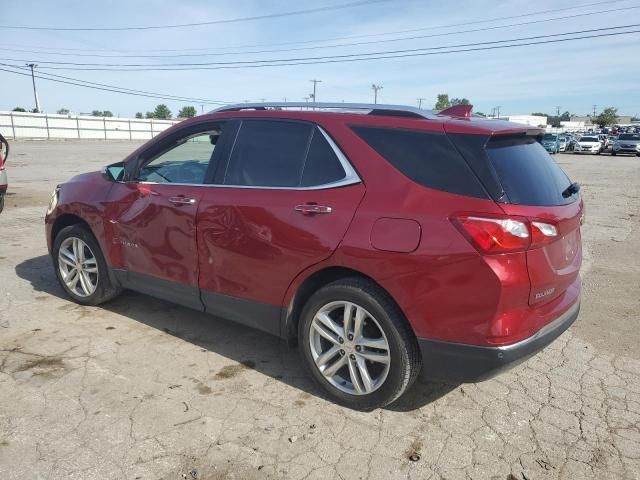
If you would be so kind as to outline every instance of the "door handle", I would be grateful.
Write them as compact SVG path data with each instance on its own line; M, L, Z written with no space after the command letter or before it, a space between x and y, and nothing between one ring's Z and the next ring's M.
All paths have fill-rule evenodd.
M175 196L169 198L168 201L173 204L178 206L185 205L192 205L196 203L196 199L183 196Z
M332 207L328 206L319 205L314 203L306 203L308 204L303 204L295 206L295 211L302 213L304 215L327 214L332 212Z

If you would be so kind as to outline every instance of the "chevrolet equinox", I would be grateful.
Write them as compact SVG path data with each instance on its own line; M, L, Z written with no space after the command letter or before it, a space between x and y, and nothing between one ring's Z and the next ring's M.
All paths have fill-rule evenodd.
M534 355L566 330L578 316L580 302L581 228L584 207L578 184L571 181L540 144L544 131L528 126L476 117L468 105L437 112L393 105L317 104L311 110L304 104L245 104L226 107L176 124L103 171L78 175L54 190L46 217L46 238L59 282L74 302L94 306L115 298L124 289L131 289L246 325L297 343L310 374L338 402L357 409L370 409L392 403L410 387L420 372L428 379L451 382L479 382Z

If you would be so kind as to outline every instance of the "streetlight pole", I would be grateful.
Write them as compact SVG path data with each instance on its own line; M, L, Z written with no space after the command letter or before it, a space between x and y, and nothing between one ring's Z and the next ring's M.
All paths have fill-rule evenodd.
M35 79L34 72L34 68L38 66L39 65L32 63L28 63L30 64L26 64L26 66L30 67L31 71L32 80L35 103L35 107L36 113L40 112L39 102L36 89Z
M426 99L422 97L420 97L416 100L418 100L418 108L421 109L422 101Z
M382 89L384 87L381 85L372 84L371 88L373 89L374 93L374 104L377 104L377 101L378 91Z

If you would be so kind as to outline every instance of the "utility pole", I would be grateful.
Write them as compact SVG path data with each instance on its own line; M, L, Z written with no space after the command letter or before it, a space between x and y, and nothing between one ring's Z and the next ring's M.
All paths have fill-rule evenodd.
M500 107L502 106L496 106L495 109L496 114L496 118L499 119L500 117Z
M380 85L372 84L371 88L373 89L374 93L374 104L377 104L377 101L378 91L384 88L382 87L384 86Z
M561 106L556 106L556 109L557 117L560 117L560 112Z
M426 99L422 97L420 97L416 100L418 100L418 108L421 109L422 102Z
M322 80L314 79L313 79L309 81L313 83L313 91L312 95L313 103L315 104L317 100L316 94L317 84L322 82Z
M597 105L595 104L593 104L593 118L597 117L596 116L596 111Z
M35 107L36 113L40 112L39 102L36 89L35 79L34 72L34 68L38 66L38 65L33 63L29 63L25 65L29 67L30 66L32 79L33 87L35 102Z
M205 105L201 104L201 114L204 114L204 106Z

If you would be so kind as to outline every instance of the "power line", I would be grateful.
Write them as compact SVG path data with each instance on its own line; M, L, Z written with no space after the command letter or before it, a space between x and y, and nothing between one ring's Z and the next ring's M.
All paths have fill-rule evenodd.
M639 9L639 5L612 9L608 9L585 13L574 14L557 17L510 24L449 32L427 34L388 39L327 45L292 48L231 52L201 53L159 54L146 55L138 54L96 54L82 53L52 52L24 49L10 49L13 52L43 54L48 55L102 58L173 58L219 56L284 52L337 48L367 45L414 40L481 32L563 20L598 14Z
M405 49L364 53L360 53L326 56L288 58L274 59L219 62L176 63L140 64L107 63L58 62L41 60L40 63L51 65L63 65L89 67L108 67L106 68L84 68L80 70L144 71L155 70L187 70L183 68L174 67L191 67L190 70L203 69L197 67L238 68L245 68L267 64L286 65L293 65L327 63L335 63L364 60L368 57L375 59L392 58L400 58L412 56L424 56L430 54L436 54L438 50L449 50L444 53L454 53L453 49L462 49L466 47L476 47L458 51L474 51L494 49L503 44L510 44L514 42L520 42L572 35L638 27L640 24L623 25L544 35L539 35L512 39L469 43L422 48ZM576 40L590 38L595 38L625 34L636 33L635 31L618 32L569 38L564 38L547 41L533 42L510 45L502 45L502 48ZM5 61L24 61L23 59L1 58ZM60 68L47 66L41 68L54 69ZM128 67L123 69L110 67ZM157 67L171 67L169 68L155 68Z
M128 91L134 93L146 94L159 96L165 99L188 102L212 104L217 104L236 103L238 102L229 102L225 101L188 97L152 92L121 87L115 85L99 83L51 73L47 72L40 72L37 78L48 79L42 75L71 81L84 83L96 86L104 87ZM24 67L16 66L3 63L0 63L0 65L23 70L28 70Z
M194 100L188 100L168 95L136 93L127 89L117 88L119 87L111 88L105 88L77 82L84 82L81 80L73 81L59 80L54 78L50 78L39 75L35 75L35 77L43 80L82 87L91 89L142 97L163 99L166 100L187 101L191 102ZM29 77L32 74L15 71L0 67L0 71L3 71L15 74ZM204 104L224 104L233 103L235 102L203 101Z
M362 0L343 4L320 7L308 9L277 13L254 16L193 23L161 25L120 27L57 27L41 26L19 25L0 25L1 29L26 30L53 31L123 31L138 30L169 29L204 26L235 23L301 15L310 14L343 9L366 5L373 3L378 3L389 0Z
M211 47L168 49L148 49L138 50L106 49L89 49L67 48L54 47L56 51L62 50L71 51L100 51L107 52L111 51L131 53L132 52L173 52L213 50L221 50L233 48L249 48L271 46L294 45L298 45L359 38L377 37L385 35L392 35L425 31L462 26L486 23L490 23L498 21L514 19L572 10L578 8L582 9L605 4L620 3L629 0L611 0L595 2L586 4L578 4L568 7L538 11L515 15L458 23L440 25L410 29L401 30L390 32L383 32L335 37L320 39L302 41L267 43L269 44L254 44L234 45L223 47ZM50 47L41 47L31 46L27 48L53 49ZM6 46L22 46L15 44L4 44ZM585 15L595 14L601 12L590 12Z

